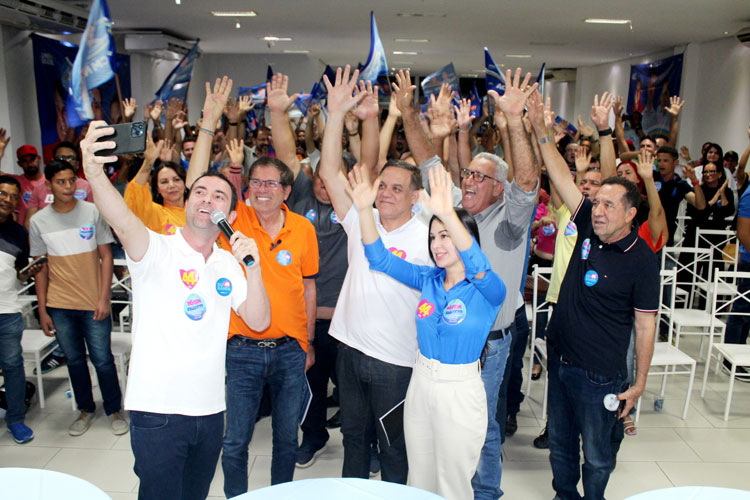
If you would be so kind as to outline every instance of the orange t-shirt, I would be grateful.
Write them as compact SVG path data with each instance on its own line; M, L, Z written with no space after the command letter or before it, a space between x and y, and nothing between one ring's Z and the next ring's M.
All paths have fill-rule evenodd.
M228 336L241 335L258 339L290 336L296 338L306 352L308 343L307 322L304 294L303 278L314 278L318 273L319 256L316 234L313 225L305 218L292 212L283 204L282 209L285 213L284 225L272 241L270 236L262 227L253 208L239 202L236 209L238 216L233 225L234 230L254 239L258 247L263 281L270 301L271 311L271 325L264 331L254 331L232 310ZM222 234L219 241L222 248L230 249L227 239Z
M178 228L184 227L186 223L186 216L184 208L163 205L153 202L151 194L148 185L139 184L134 180L128 183L124 195L125 202L134 214L150 229L155 232L160 234L171 235L175 234Z
M648 223L649 222L645 222L640 225L638 233L640 238L644 240L654 253L658 253L665 245L663 234L660 236L655 246L653 243L652 236Z

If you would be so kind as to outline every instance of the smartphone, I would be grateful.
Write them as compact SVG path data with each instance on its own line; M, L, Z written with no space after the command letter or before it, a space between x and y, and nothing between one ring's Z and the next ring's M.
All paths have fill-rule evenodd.
M97 142L109 141L114 140L117 146L113 149L107 149L96 152L96 156L106 156L127 154L142 153L146 148L146 142L147 126L145 121L110 125L98 128L112 127L114 130L114 134L102 137Z
M25 274L34 266L40 264L42 264L48 261L48 257L45 255L43 255L34 260L29 264L18 272L21 274Z

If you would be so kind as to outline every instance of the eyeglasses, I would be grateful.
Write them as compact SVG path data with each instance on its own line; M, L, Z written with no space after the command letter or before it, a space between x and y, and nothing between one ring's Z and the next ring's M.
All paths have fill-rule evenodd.
M19 196L18 194L11 194L7 192L3 191L0 191L0 198L7 198L13 201L18 201L20 197Z
M498 180L490 176L477 171L473 171L465 168L461 168L460 171L461 178L465 179L471 176L476 182L481 183L487 178L491 179L496 182L500 182Z
M73 162L77 160L77 156L73 155L71 155L65 156L61 155L56 157L56 160L61 161L65 161L69 163Z
M714 175L718 174L718 171L716 170L704 170L703 174L706 175Z
M269 189L277 189L284 185L281 181L272 180L250 179L249 183L250 187L257 189L263 186Z

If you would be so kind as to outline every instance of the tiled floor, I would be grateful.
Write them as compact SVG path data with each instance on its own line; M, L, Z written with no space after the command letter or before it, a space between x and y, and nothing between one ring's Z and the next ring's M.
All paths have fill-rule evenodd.
M686 376L675 376L668 382L663 409L659 414L653 410L653 401L661 380L653 376L649 381L636 437L626 437L618 458L618 465L609 482L606 497L611 500L623 499L643 491L674 486L705 485L750 489L750 384L736 383L731 415L727 423L722 418L728 377L722 373L711 375L705 399L700 398L700 379L703 372L701 363L697 372L687 420L680 419L687 384ZM42 411L36 403L29 412L26 423L35 430L35 440L23 446L15 445L4 429L0 434L0 467L26 467L50 469L78 476L100 487L115 500L137 499L138 480L132 469L133 461L128 435L117 437L110 432L107 420L101 413L89 431L81 437L69 437L67 428L75 416L66 395L67 380L64 367L45 376L45 386L48 392L47 407ZM532 393L523 404L518 420L520 430L505 443L502 486L507 499L550 499L554 497L547 451L533 449L530 443L544 425L541 402L543 384L542 380L532 383ZM250 489L262 488L270 483L271 432L269 418L256 425L255 437L250 447ZM333 431L328 447L311 468L296 470L295 479L340 476L343 455L342 438L338 431ZM222 498L223 476L219 465L210 492L211 498ZM686 339L681 345L690 355L697 356L697 339Z

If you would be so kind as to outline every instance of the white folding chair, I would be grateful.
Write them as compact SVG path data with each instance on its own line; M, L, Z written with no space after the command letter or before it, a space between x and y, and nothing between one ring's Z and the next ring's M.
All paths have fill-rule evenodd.
M701 392L701 397L705 397L706 384L712 356L716 353L716 372L718 373L722 359L730 364L730 369L728 390L723 419L728 421L737 366L750 367L750 344L726 344L722 342L718 343L713 343L713 336L710 336L708 354L704 371ZM740 301L750 301L750 290L737 294L725 302L719 303L717 295L713 296L711 311L713 318L730 316L743 317L750 317L750 312L744 312L734 311L734 304ZM724 271L716 271L714 279L714 284L717 288L722 285L739 280L750 280L750 272Z
M659 314L657 316L657 325L666 320L669 326L667 342L658 342L658 328L656 328L654 350L649 370L649 375L662 375L662 380L660 396L663 400L665 391L667 376L683 374L689 375L689 381L683 410L682 419L686 419L691 395L696 367L696 361L676 347L672 345L673 321L673 316L668 314L665 319L665 312L674 309L676 295L672 294L669 305L663 305L664 291L669 287L674 287L676 282L677 270L662 270L660 274L661 278ZM638 422L640 414L642 396L638 399L635 422ZM654 367L662 367L664 371L655 371Z
M533 288L531 314L531 335L526 394L530 394L535 352L536 351L544 370L544 381L543 412L546 416L547 392L547 360L546 343L545 339L537 339L537 313L547 313L549 318L551 314L553 305L545 299L540 301L539 295L540 285L545 282L548 286L551 278L552 271L552 267L540 267L535 264L532 271L533 281Z
M114 262L115 269L119 267L124 268L125 272L123 273L122 278L118 278L117 274L113 273L112 283L111 287L114 297L114 292L122 292L127 293L128 298L124 300L120 299L115 299L111 300L111 304L125 304L124 308L120 310L118 316L119 330L120 334L125 333L124 327L126 324L131 327L130 322L132 311L132 285L129 272L127 272L127 263L125 259L115 259Z
M55 337L47 337L42 330L34 329L25 329L22 335L21 343L22 349L22 356L25 361L33 361L36 369L36 377L38 389L40 408L45 408L45 396L42 375L42 360L54 350Z
M696 287L703 291L706 296L715 293L721 297L732 296L737 293L736 283L732 282L723 283L720 289L714 289L712 275L714 266L722 265L724 271L735 271L738 260L738 249L736 231L728 230L714 230L697 228L696 232L695 243L695 248L708 248L712 253L712 265L708 272L708 281L696 283Z

